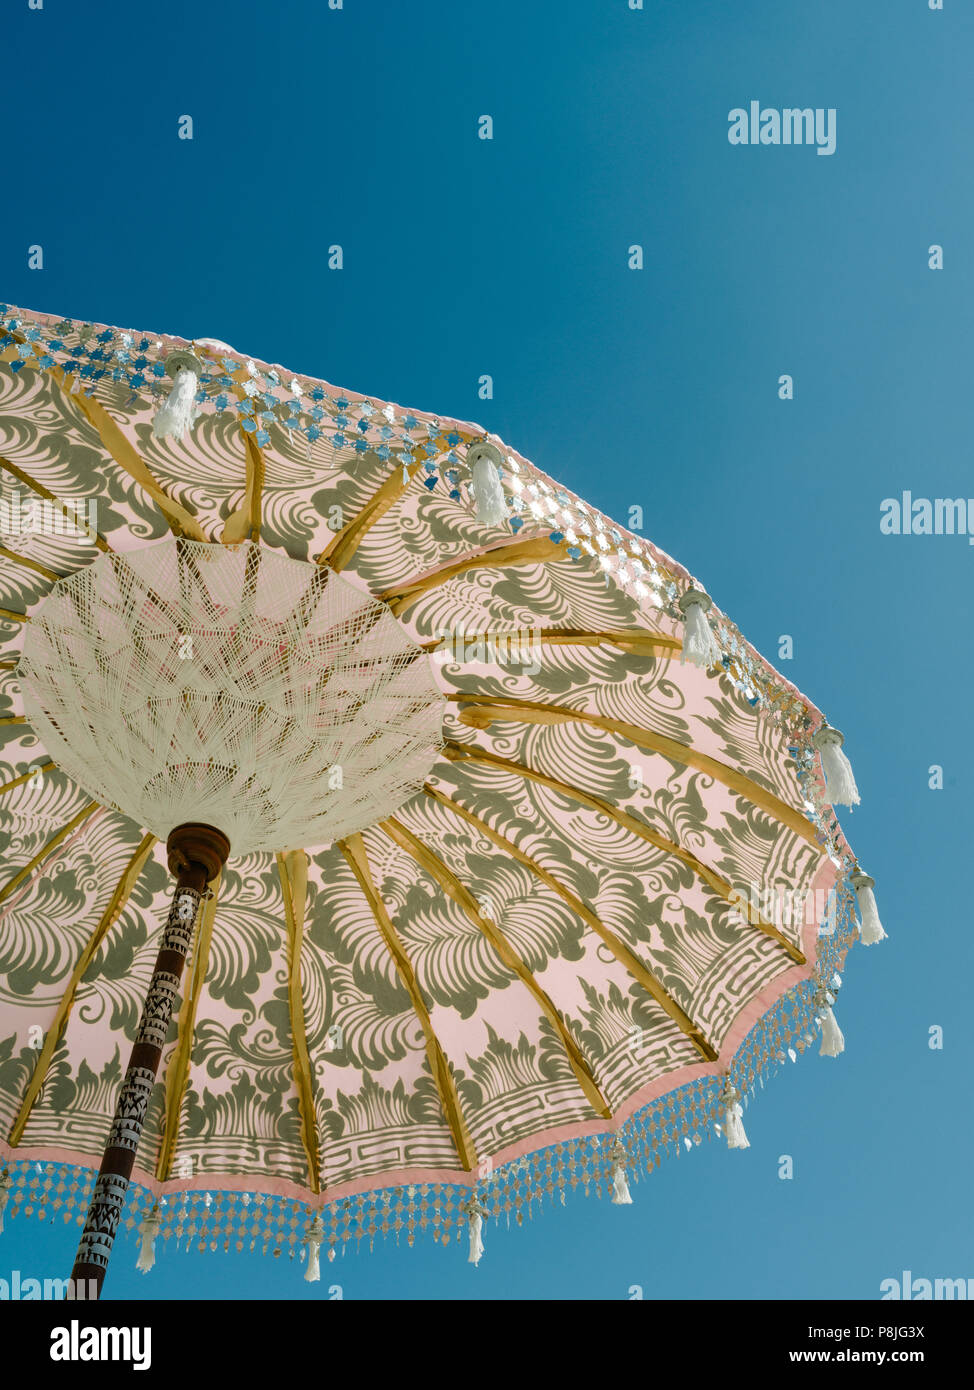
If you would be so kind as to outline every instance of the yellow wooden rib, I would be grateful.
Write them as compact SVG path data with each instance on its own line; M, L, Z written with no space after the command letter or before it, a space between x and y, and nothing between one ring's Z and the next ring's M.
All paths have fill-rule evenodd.
M492 921L485 916L476 900L442 860L394 817L380 823L380 828L430 875L457 904L488 940L503 963L525 984L546 1017L559 1035L578 1083L595 1113L606 1118L611 1117L611 1111L581 1050L549 996L541 987L518 953Z
M514 843L496 831L486 821L427 783L423 789L428 795L466 821L480 834L492 841L505 855L509 855L527 868L561 898L579 918L591 928L628 972L651 996L691 1041L705 1061L715 1061L718 1055L705 1036L659 981L619 936L604 924L592 909Z
M181 1113L187 1087L199 1002L205 986L214 921L223 869L209 884L210 895L204 902L192 964L192 978L184 993L177 1023L177 1045L170 1058L165 1077L165 1125L155 1170L157 1179L164 1181L169 1177L173 1155L178 1138Z
M42 1088L55 1053L63 1035L81 981L111 927L121 914L157 838L150 834L145 836L130 860L119 881L105 910L75 966L64 990L54 1018L47 1032L10 1134L9 1143L15 1148L19 1143L31 1111Z
M79 519L67 506L63 500L58 498L41 483L5 457L0 456L0 467L15 477L38 496L54 503L73 524L86 532L91 543L103 552L108 552L111 548L100 534L89 530L86 525L82 526Z
M450 1129L458 1157L464 1170L471 1171L477 1166L477 1155L463 1116L452 1073L436 1033L406 951L373 880L364 843L360 833L338 842L338 847L352 870L372 911L377 927L392 957L401 980L409 995L413 1008L424 1034L428 1063L437 1088L445 1119Z
M442 750L444 756L455 762L469 761L482 763L538 783L600 813L661 851L674 856L691 868L698 877L725 900L731 901L734 891L730 885L689 851L664 837L613 805L570 784L532 769L521 763L501 758L489 752L448 742ZM763 920L744 918L748 923L779 943L795 963L805 965L807 958L774 925Z
M34 572L53 583L60 579L61 575L33 559L0 545L0 557L11 561Z
M43 847L0 891L0 901L4 900L24 882L54 849L58 847L67 836L99 808L97 802L91 802L49 840Z
M812 825L801 813L736 769L683 743L612 716L604 716L551 704L499 696L450 693L447 699L461 703L460 723L483 730L493 722L503 720L541 725L576 721L597 728L706 774L747 799L806 840L817 849L821 848Z
M406 465L406 478L404 482L402 469L398 468L389 476L354 518L341 531L336 532L318 557L318 562L338 572L347 567L366 534L404 494L415 476L423 466L422 461Z
M53 761L48 761L33 768L28 772L21 775L4 784L0 785L0 795L17 787L29 781L35 774L39 772L43 773L55 769L56 765Z
M548 537L534 537L503 545L460 559L424 577L386 591L378 596L380 600L387 603L395 615L399 616L424 595L460 576L485 568L494 569L553 561L568 561L565 549Z
M88 396L83 390L73 394L61 368L54 366L46 370L61 388L67 400L75 406L96 431L103 447L125 473L135 480L157 505L175 535L205 542L207 538L196 518L161 486L146 462L115 420L94 396Z
M307 1045L301 966L307 895L307 854L301 850L277 855L277 859L284 903L288 938L288 1003L295 1071L295 1082L299 1103L302 1139L308 1163L309 1182L312 1192L321 1192L318 1126L313 1094L311 1065Z
M255 543L259 541L261 528L262 496L266 470L263 452L252 432L245 430L241 422L239 430L244 442L246 461L246 480L244 497L241 506L229 515L220 538L223 544L235 544L248 537ZM246 367L241 367L233 376L240 382L247 379ZM241 384L234 388L239 399L246 399L246 393Z
M465 641L472 643L480 639L500 641L506 639L517 640L519 644L536 640L542 645L597 647L603 645L610 645L634 654L672 656L682 651L682 640L665 634L638 629L622 630L591 630L560 628L509 628L499 627L495 630L489 629L482 633L464 633ZM450 639L442 637L422 645L424 651L433 652L442 647Z

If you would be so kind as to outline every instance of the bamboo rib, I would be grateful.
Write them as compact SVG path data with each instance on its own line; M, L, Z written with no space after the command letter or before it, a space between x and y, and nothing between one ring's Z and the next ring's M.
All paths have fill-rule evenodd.
M491 753L447 742L442 755L455 762L471 761L482 763L533 781L596 811L665 853L672 855L685 864L716 893L730 902L734 891L728 883L690 852L655 832L647 826L613 805L578 788L514 761L501 758ZM778 943L796 964L806 965L806 958L774 925L761 919L745 919L752 926Z
M416 462L405 466L407 476L404 482L401 471L394 471L377 490L355 517L340 531L335 533L318 557L318 564L326 564L338 573L348 566L366 534L403 495L422 466L422 462Z
M103 447L123 471L139 484L155 503L176 536L184 535L196 541L206 542L207 538L196 518L161 486L131 441L101 403L83 391L72 393L61 367L53 366L46 370L61 389L66 399L75 406L97 433Z
M28 782L35 774L39 772L43 773L55 769L56 765L53 761L48 761L33 768L28 772L21 775L4 784L0 785L0 795Z
M486 938L502 961L525 985L560 1038L577 1081L595 1113L604 1118L611 1118L611 1109L603 1096L584 1056L555 1006L509 941L481 910L478 902L441 859L395 818L391 817L379 824L387 836L414 859L460 907Z
M99 808L97 803L93 801L88 804L46 843L42 848L0 891L0 901L4 900L19 887L63 840L95 811Z
M312 1192L318 1194L321 1190L319 1135L313 1094L311 1066L307 1043L301 971L301 960L304 937L307 891L307 853L301 850L277 855L277 859L284 903L288 938L288 1004L295 1072L295 1082L299 1104L302 1140L308 1162L309 1182Z
M60 579L61 575L33 559L0 545L0 557L11 561L34 572L53 583Z
M705 773L767 812L816 848L820 849L814 828L800 812L731 766L698 751L691 746L612 716L604 716L552 704L499 696L450 693L447 699L463 704L459 715L460 723L483 730L493 722L503 720L542 725L576 721L594 727Z
M338 842L338 847L356 878L373 914L377 927L394 962L400 978L409 996L415 1014L424 1034L428 1064L436 1085L445 1119L450 1130L461 1166L466 1171L472 1171L477 1165L477 1154L464 1119L454 1080L406 951L373 880L364 843L360 833Z
M676 655L683 649L681 639L663 634L638 629L624 630L591 630L560 628L519 629L511 628L461 635L471 642L481 640L501 642L507 639L516 639L521 643L537 640L543 645L597 647L603 645L610 645L637 655ZM424 651L435 652L451 639L447 635L422 645Z
M566 902L573 912L591 928L628 972L661 1007L691 1041L705 1061L715 1061L718 1055L705 1036L659 981L619 936L604 924L593 910L515 844L495 830L474 813L427 783L423 789L429 796L456 814L508 855L522 864Z
M220 538L222 544L234 544L248 537L255 543L259 542L262 516L262 498L266 469L263 452L252 432L245 430L241 422L238 429L244 440L246 460L246 473L245 494L241 505L227 518ZM234 388L239 399L245 399L247 395L240 384ZM245 377L247 368L241 368L233 375L239 380Z
M150 834L144 837L122 874L107 906L74 968L63 993L53 1021L48 1029L11 1131L9 1142L15 1148L19 1143L31 1111L43 1086L72 1009L79 984L108 932L123 910L157 838Z
M456 578L482 568L501 568L552 561L568 561L562 546L547 537L533 537L524 540L506 544L462 558L428 575L384 592L378 596L380 601L387 603L395 616L399 616L426 594Z
M181 1113L187 1087L199 1002L205 986L213 928L222 874L222 866L218 876L209 883L210 896L205 900L194 954L192 979L184 994L177 1023L177 1043L168 1063L165 1080L165 1124L155 1171L157 1179L164 1181L169 1177L173 1154L178 1138Z
M61 511L63 515L71 520L73 524L78 524L78 519L71 513L63 500L56 497L50 490L5 457L0 456L0 467L11 474L37 495L46 500L53 502ZM93 545L103 552L108 552L111 548L101 535L84 527Z

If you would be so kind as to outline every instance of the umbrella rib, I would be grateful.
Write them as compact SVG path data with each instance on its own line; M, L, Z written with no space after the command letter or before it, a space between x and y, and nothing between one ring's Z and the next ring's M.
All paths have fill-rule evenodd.
M366 534L401 497L408 489L414 477L423 465L422 461L405 466L408 477L404 482L401 474L397 469L388 477L351 521L339 531L335 533L317 558L317 563L339 572L347 567Z
M21 885L48 856L70 833L84 822L100 805L93 800L75 816L46 843L39 852L0 889L0 901L4 900ZM8 722L0 719L0 723Z
M395 818L391 817L378 824L390 839L412 857L457 904L486 938L502 961L525 985L558 1035L566 1052L570 1066L588 1102L596 1114L609 1119L612 1113L581 1050L549 996L539 984L519 954L492 921L485 916L475 898L440 858Z
M266 471L263 451L251 433L244 429L241 422L238 429L244 440L246 457L246 478L244 498L240 507L234 510L226 521L220 538L222 544L234 544L249 536L254 543L259 542L261 526L261 501ZM233 388L240 400L247 399L246 392L240 384ZM235 375L239 375L247 369L241 368Z
M177 1023L177 1045L170 1058L165 1077L165 1127L156 1166L156 1178L163 1182L169 1177L171 1164L178 1136L181 1112L186 1093L199 1003L205 984L217 902L222 875L222 866L217 875L209 884L210 894L204 905L194 957L192 982L184 995Z
M75 403L81 413L96 431L103 446L121 469L137 482L152 499L176 536L183 535L205 543L207 538L198 521L160 485L147 464L118 424L98 401L82 392L72 395L59 368L49 368L50 372L58 382L67 399Z
M82 392L73 394L67 383L63 369L54 365L44 369L60 388L67 400L73 403L97 433L102 445L118 465L143 488L156 504L175 535L185 535L205 543L206 537L196 519L175 499L171 497L159 483L144 460L121 428L101 403ZM21 334L11 333L13 340L21 344L26 341Z
M303 944L307 893L307 854L303 850L277 854L288 935L288 1005L295 1073L295 1084L298 1096L302 1141L306 1153L311 1191L316 1194L321 1192L319 1137L313 1094L311 1066L307 1043L301 971L301 957Z
M451 693L446 698L464 704L459 716L460 722L470 727L484 729L492 722L505 720L540 725L570 721L582 722L709 775L772 816L776 820L802 837L817 850L821 849L813 826L801 813L736 769L681 742L611 716L604 716L548 703L530 701L504 696Z
M47 488L5 457L0 455L0 467L9 472L37 495L46 500L53 502L61 511L62 515L68 518L80 529L84 529L95 547L104 552L108 552L111 548L101 535L86 526L82 526L77 516L72 514L70 509L65 502L58 498Z
M523 865L552 890L594 931L624 968L661 1007L693 1044L704 1060L711 1062L717 1060L718 1054L706 1037L655 976L618 935L604 924L594 911L525 852L471 811L427 783L422 790L440 804L448 808L489 839L500 849Z
M30 620L27 614L8 609L4 607L0 607L0 619L16 622L24 623L28 623Z
M395 616L399 616L424 595L456 578L481 568L499 568L567 559L564 547L547 536L536 536L507 543L466 556L435 571L379 594L378 599L388 605Z
M149 467L122 429L100 402L83 392L73 393L67 383L63 369L55 365L44 369L60 388L66 399L73 403L97 433L101 444L122 470L136 481L157 505L175 535L185 535L205 543L206 537L197 520L161 486ZM13 334L14 340L24 342L20 335Z
M33 768L28 772L21 775L4 784L0 785L0 795L1 795L27 782L38 772L42 773L56 768L56 764L52 761L48 761Z
M394 962L398 974L408 994L425 1038L427 1059L439 1096L442 1109L462 1168L471 1172L477 1165L477 1153L464 1118L454 1080L406 951L373 880L364 842L359 833L336 843L357 880L373 914L377 927Z
M156 840L155 835L147 834L139 845L122 874L107 906L74 968L60 1000L54 1019L49 1026L8 1140L13 1148L19 1144L32 1109L41 1091L73 1006L78 986L112 925L117 921L131 893Z
M689 851L653 831L647 826L608 802L569 784L517 762L505 759L487 751L447 742L441 752L452 762L473 761L482 763L538 783L602 814L655 847L675 857L685 864L703 881L723 898L730 901L733 891L732 886ZM797 965L807 965L806 956L772 924L746 913L744 921L777 942Z
M563 628L520 628L485 632L481 634L462 634L468 643L483 641L496 644L514 640L520 646L535 639L543 645L597 647L603 645L612 645L635 654L676 654L683 650L681 638L642 629L600 631ZM448 637L443 637L421 645L425 652L435 652L443 646Z
M0 557L10 560L17 564L34 572L53 583L58 581L62 576L39 562L0 545Z

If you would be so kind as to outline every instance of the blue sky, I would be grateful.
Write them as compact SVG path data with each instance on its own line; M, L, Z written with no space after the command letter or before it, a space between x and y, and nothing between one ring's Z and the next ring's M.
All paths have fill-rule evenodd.
M349 1254L309 1288L297 1266L257 1256L167 1254L148 1279L135 1274L133 1249L121 1247L105 1296L327 1298L330 1278L350 1298L624 1298L638 1285L646 1298L875 1297L888 1276L974 1277L969 1188L971 915L966 888L971 836L970 621L974 550L963 536L882 536L879 505L887 497L971 497L972 125L973 12L956 0L933 13L925 0L649 1L637 12L623 0L497 0L487 5L308 0L77 4L7 0L0 23L7 114L0 298L27 307L173 334L218 337L251 354L385 399L480 422L619 521L641 504L646 534L698 575L755 645L776 662L780 635L794 637L794 660L778 664L844 731L864 803L842 822L876 887L889 942L851 954L837 1010L847 1049L835 1062L810 1053L770 1084L747 1113L748 1152L710 1145L655 1172L628 1209L580 1199L512 1232L488 1230L486 1260L474 1271L457 1245ZM836 108L837 151L728 144L728 111L749 104ZM67 1274L75 1233L17 1219L0 1239L0 1273ZM793 1155L795 1179L778 1180L778 1155ZM26 268L31 244L44 246L44 270ZM944 246L944 270L928 269L928 246ZM627 268L629 245L644 247L644 270ZM344 269L328 270L327 247L343 246ZM182 114L194 117L194 140L176 139ZM778 399L780 375L794 377L794 400ZM493 141L476 138L481 115L493 117ZM483 373L494 378L494 400L477 398ZM928 1048L930 1026L944 1028L943 1050ZM927 786L932 764L943 766L943 790Z

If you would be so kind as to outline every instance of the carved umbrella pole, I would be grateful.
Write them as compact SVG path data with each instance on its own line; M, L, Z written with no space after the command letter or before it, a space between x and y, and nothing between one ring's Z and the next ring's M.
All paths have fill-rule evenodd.
M85 1290L94 1290L99 1298L124 1204L149 1102L156 1079L185 962L209 881L216 877L228 858L230 843L220 831L206 825L184 824L173 830L167 840L168 866L176 881L172 903L128 1067L120 1089L114 1119L92 1197L72 1273L72 1295L83 1298Z

